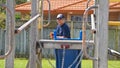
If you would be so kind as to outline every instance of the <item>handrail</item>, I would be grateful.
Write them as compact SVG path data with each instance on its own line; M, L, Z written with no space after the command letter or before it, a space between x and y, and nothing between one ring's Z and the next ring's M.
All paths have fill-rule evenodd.
M48 17L48 23L44 25L43 26L43 27L47 27L50 23L50 18L51 20L50 16L51 17L50 11L51 9L51 5L49 0L47 0L47 1L49 5Z
M20 27L17 29L15 31L16 34L19 33L29 25L41 15L39 14L38 14L32 18Z
M10 55L11 51L12 53L13 46L11 45L9 45L9 49L4 55L0 55L0 59L4 59L5 58L9 55ZM1 6L7 9L7 10L10 14L10 18L11 18L10 23L12 23L12 16L11 16L12 12L10 10L7 6L8 5L2 4L0 4L0 6ZM11 40L10 39L10 41L11 41Z
M98 8L98 5L94 5L92 6L87 8L84 13L83 17L82 30L83 31L82 34L82 39L83 41L82 42L83 52L86 57L93 60L97 60L99 58L89 56L87 53L86 47L87 48L85 40L86 40L86 19L88 11L94 8Z

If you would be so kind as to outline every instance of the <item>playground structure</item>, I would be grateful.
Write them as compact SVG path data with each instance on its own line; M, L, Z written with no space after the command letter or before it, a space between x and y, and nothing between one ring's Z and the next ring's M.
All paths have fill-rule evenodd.
M32 68L42 68L41 59L41 51L40 49L40 53L36 55L36 43L38 43L42 45L42 48L56 48L60 49L63 47L59 46L58 47L55 45L60 45L64 43L64 44L68 44L71 46L67 49L83 49L83 54L88 58L92 59L94 63L93 64L93 68L107 68L107 54L108 46L107 48L108 42L108 23L108 7L109 1L107 0L99 0L101 1L95 0L95 5L91 6L92 7L87 7L84 13L83 27L82 30L83 32L82 37L82 41L76 40L78 41L68 40L64 40L66 41L60 40L46 40L42 39L43 31L42 27L41 30L41 38L39 41L38 36L37 26L38 18L40 18L42 26L43 24L43 13L42 9L43 5L43 0L32 0L32 4L31 19L19 28L15 30L14 23L15 23L15 19L14 14L15 13L14 8L14 0L6 0L6 5L0 5L7 8L7 17L6 21L7 25L6 30L7 28L6 35L6 52L8 52L4 55L0 57L1 58L5 58L6 61L5 66L7 68L13 68L14 62L15 44L15 42L14 35L20 32L24 29L29 25L31 26L30 29L30 53L29 62L27 66L27 67ZM94 57L90 57L86 52L86 42L87 44L86 36L86 32L85 34L86 28L86 22L87 12L92 9L95 9L95 11L94 13L96 17L96 21L95 23L93 18L92 22L92 29L93 33L95 36L93 40L90 42L89 40L89 43L93 43L95 44ZM91 17L95 18L92 16L91 16ZM96 27L95 25L96 22ZM37 67L36 65L37 63ZM9 48L11 49L8 49Z

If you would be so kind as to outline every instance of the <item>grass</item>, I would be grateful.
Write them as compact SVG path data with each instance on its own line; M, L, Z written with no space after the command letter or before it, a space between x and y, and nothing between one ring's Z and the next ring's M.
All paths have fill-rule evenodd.
M120 68L120 60L109 60L108 63L108 68Z
M26 68L26 65L28 60L21 58L23 59L20 58L21 59L16 58L18 59L15 59L14 68ZM109 60L108 63L108 68L120 68L120 60ZM92 68L92 60L82 60L82 68ZM42 63L43 67L44 68L52 68L52 67L48 62L46 59L43 59L42 61L43 65ZM5 60L0 60L0 68L5 68ZM53 64L55 65L55 61L54 60L50 60L52 63Z

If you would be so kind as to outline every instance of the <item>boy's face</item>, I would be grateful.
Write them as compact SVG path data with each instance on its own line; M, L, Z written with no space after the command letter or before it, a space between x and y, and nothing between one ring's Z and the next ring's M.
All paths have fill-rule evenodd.
M62 19L64 18L60 19L58 17L57 22L60 26L61 25L64 23L64 19Z

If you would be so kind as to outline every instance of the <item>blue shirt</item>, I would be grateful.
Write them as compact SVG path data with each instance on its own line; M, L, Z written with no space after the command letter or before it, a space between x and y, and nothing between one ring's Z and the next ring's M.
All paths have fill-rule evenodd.
M70 30L67 24L65 23L62 25L57 25L56 32L57 32L57 36L64 36L66 38L70 38Z

